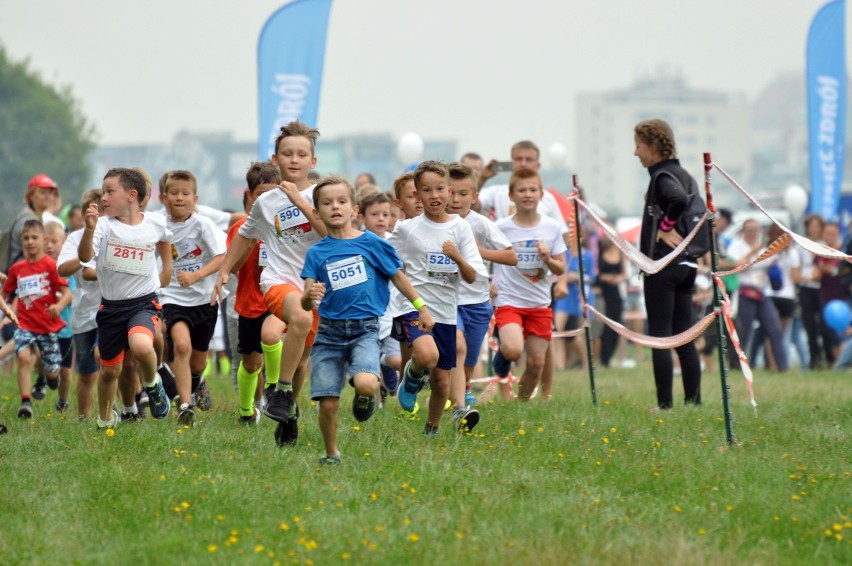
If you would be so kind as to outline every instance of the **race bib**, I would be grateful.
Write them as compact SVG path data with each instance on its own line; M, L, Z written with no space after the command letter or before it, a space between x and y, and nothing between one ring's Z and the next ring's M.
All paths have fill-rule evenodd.
M179 271L194 272L199 271L202 267L202 263L193 259L187 260L174 263L174 269L176 272Z
M181 258L198 250L200 255L200 249L194 241L190 239L186 239L176 243L172 243L172 247L174 251L173 254L174 259Z
M279 233L288 229L305 224L307 221L301 211L295 205L291 205L277 212L275 225L276 229Z
M359 255L327 264L327 274L333 290L337 290L353 286L368 281L366 270L362 256Z
M35 274L19 278L17 284L17 294L20 299L37 295L41 292L42 286L40 281L42 277L40 274Z
M518 242L513 246L517 254L518 258L517 268L530 270L543 268L544 264L536 246L537 241L533 240Z
M258 267L264 268L268 266L268 252L265 244L261 242L258 248Z
M456 262L441 252L427 252L427 273L430 278L438 280L443 283L451 284L455 284L458 278L458 267Z
M117 238L111 237L108 241L105 265L106 269L112 271L136 275L148 275L154 256L153 244L142 245L130 242L125 242Z

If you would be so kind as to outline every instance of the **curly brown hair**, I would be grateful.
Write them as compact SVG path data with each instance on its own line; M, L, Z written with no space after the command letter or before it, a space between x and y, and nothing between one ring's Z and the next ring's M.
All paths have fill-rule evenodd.
M643 143L656 148L660 156L664 160L677 158L676 146L673 132L669 124L663 120L659 119L649 119L638 123L634 128L634 132Z

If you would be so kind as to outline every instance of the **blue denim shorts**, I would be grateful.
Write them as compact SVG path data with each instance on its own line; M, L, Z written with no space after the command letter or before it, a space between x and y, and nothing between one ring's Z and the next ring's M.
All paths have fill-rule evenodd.
M94 328L86 332L75 334L73 338L76 351L76 364L78 373L86 375L96 373L100 370L98 360L95 355L95 349L98 344L98 329Z
M59 346L58 337L56 333L39 334L20 328L15 332L16 352L20 352L28 347L33 348L37 345L41 352L42 363L46 373L55 373L59 371L62 357Z
M467 351L464 365L470 367L478 365L481 347L488 330L494 310L489 301L477 304L459 305L457 313L457 330L461 331L464 336L467 347Z
M357 373L375 374L377 381L380 377L380 343L378 338L379 324L377 318L362 320L333 320L320 318L316 339L311 352L311 398L316 399L324 397L339 397L345 385L347 372L350 381Z
M415 310L394 318L391 336L401 342L405 342L410 348L415 341L422 336L431 336L439 352L439 359L436 367L448 371L456 367L456 325L436 323L430 333L424 333L418 327L419 315Z

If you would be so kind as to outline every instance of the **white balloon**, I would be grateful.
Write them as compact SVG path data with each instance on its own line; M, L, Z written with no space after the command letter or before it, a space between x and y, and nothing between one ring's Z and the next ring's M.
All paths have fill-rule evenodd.
M409 132L400 137L397 146L397 155L402 162L407 165L416 162L422 157L424 150L424 144L421 138L418 134Z
M793 218L796 219L800 218L804 213L807 208L809 195L807 191L802 187L798 185L791 185L785 190L784 197L784 203L786 208Z
M555 169L561 169L567 165L568 153L566 146L558 142L551 145L548 150L548 155L551 165Z

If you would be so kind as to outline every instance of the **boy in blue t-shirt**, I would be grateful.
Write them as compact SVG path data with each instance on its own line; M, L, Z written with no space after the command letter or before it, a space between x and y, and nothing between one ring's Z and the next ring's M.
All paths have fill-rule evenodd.
M389 279L418 309L420 330L427 333L434 324L431 314L401 269L402 264L393 247L375 234L354 229L351 221L358 212L354 203L354 190L346 180L340 177L327 177L317 184L313 193L315 213L327 227L328 235L309 249L301 275L306 281L301 303L304 310L311 311L317 301L320 318L317 336L312 351L311 398L319 402L319 421L326 452L319 464L336 464L341 461L337 445L337 417L340 395L344 386L344 372L348 363L349 382L355 389L352 413L359 422L367 421L374 413L380 380L380 349L378 335L378 319L386 310L389 299Z

